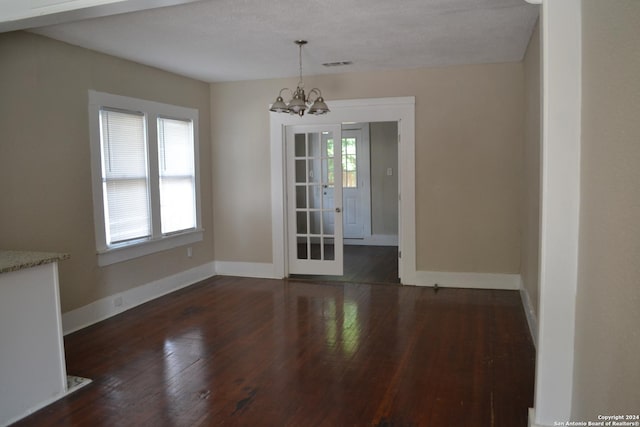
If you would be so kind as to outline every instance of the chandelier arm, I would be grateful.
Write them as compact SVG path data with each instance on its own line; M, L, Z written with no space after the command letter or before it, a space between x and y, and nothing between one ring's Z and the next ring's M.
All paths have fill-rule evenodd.
M282 88L279 93L279 97L283 97L282 96L283 91L289 91L291 94L291 98L293 98L293 90L289 88L285 87L286 88Z
M310 104L312 101L311 96L314 92L316 95L315 100L322 96L320 89L316 88L313 88L309 91L307 99Z

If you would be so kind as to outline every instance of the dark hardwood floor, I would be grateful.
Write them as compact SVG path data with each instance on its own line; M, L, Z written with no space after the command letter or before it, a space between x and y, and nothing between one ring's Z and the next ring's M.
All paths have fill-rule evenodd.
M223 277L217 277L153 301L65 337L68 373L93 379L93 383L19 422L17 426L339 426L526 427L527 409L533 404L534 351L517 291L439 289L399 286L304 282Z
M342 276L306 275L292 275L291 278L296 279L320 281L354 282L357 283L380 283L387 284L400 283L399 277L398 260L398 246L374 246L344 245L344 268Z

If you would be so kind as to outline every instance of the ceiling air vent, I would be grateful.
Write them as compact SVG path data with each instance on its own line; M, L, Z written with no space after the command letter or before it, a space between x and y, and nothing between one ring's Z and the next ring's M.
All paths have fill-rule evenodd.
M326 67L334 67L351 65L352 63L352 61L338 61L334 62L330 62L321 64Z

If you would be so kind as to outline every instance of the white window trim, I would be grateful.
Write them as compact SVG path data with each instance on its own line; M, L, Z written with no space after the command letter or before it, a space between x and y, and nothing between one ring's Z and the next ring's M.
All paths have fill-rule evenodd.
M94 221L98 266L104 266L197 242L202 240L204 231L201 220L201 209L199 161L199 142L198 125L199 111L195 109L89 90L89 121ZM145 113L147 123L150 157L150 179L156 179L158 166L153 164L153 159L157 157L157 117L167 117L189 119L193 121L194 141L196 202L196 229L165 235L160 233L159 212L152 212L153 233L151 238L109 246L106 241L103 189L102 182L101 147L99 117L101 107L114 108ZM152 187L151 199L159 200L158 190Z

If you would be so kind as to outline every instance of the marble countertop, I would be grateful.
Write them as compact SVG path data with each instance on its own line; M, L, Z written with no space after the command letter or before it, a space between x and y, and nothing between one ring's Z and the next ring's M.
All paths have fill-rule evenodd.
M27 251L16 251L0 250L0 273L5 273L20 270L54 262L62 260L69 259L71 255L64 253L45 252Z

